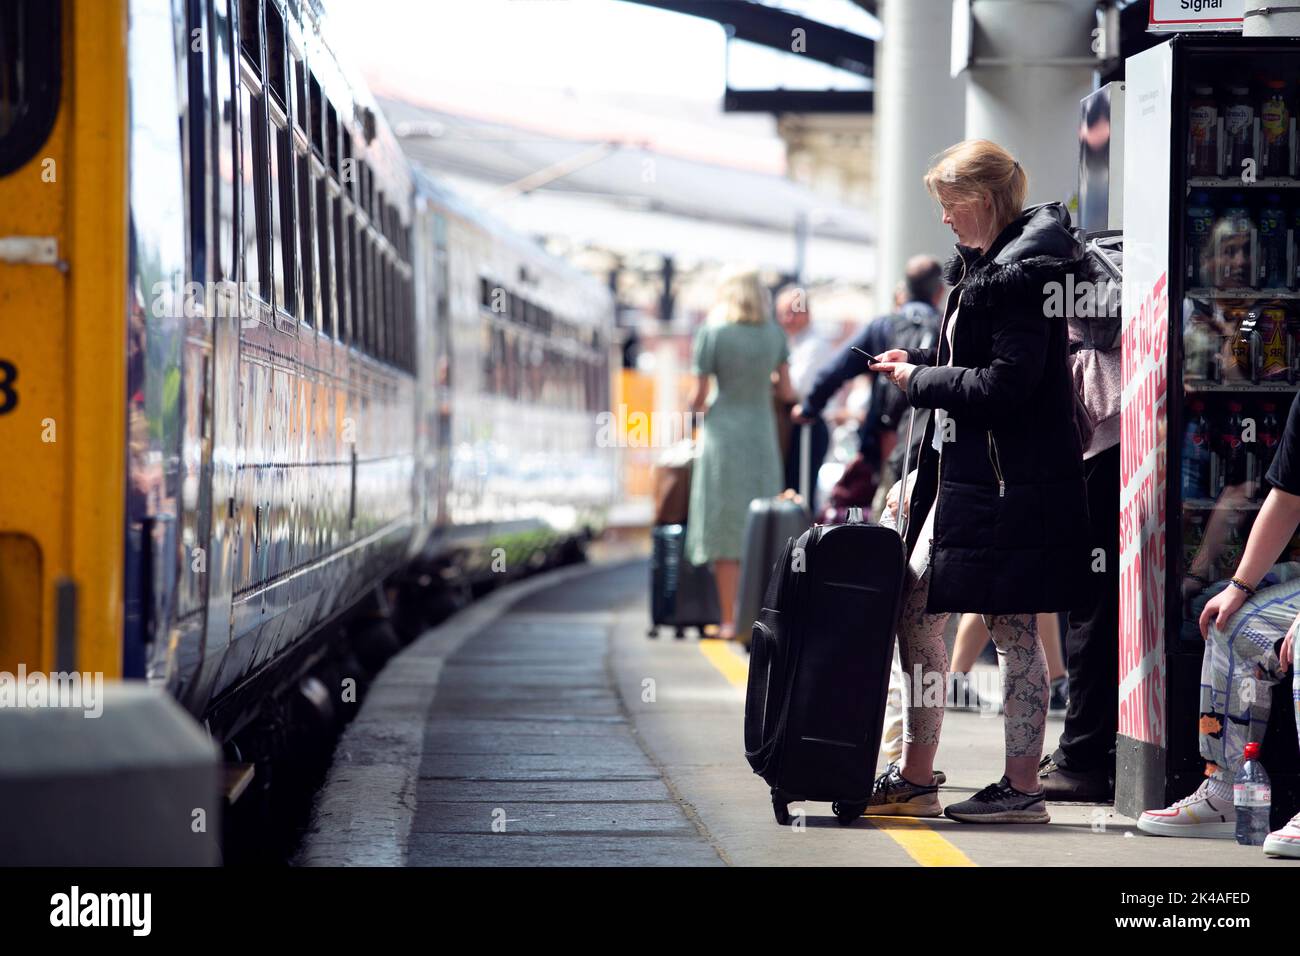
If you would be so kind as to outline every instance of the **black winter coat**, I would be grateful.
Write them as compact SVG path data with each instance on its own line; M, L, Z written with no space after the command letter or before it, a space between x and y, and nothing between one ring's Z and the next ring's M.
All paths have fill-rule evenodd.
M1082 251L1070 230L1070 215L1060 202L1028 207L983 254L961 244L945 268L945 278L952 285L936 350L909 350L909 361L920 365L908 379L908 398L916 408L945 408L952 422L941 456L932 446L934 415L927 426L911 501L907 548L910 555L937 494L927 610L1005 614L1069 610L1084 602L1090 586L1089 524L1080 441L1075 427L1066 317L1048 318L1044 306L1050 283L1079 267ZM958 307L949 368L948 324Z

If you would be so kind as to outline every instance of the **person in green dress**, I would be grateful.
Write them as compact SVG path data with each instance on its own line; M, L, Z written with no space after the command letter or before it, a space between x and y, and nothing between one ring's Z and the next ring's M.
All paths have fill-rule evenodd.
M693 468L686 537L686 557L694 564L712 563L717 582L721 615L720 639L734 639L735 603L744 528L751 499L779 495L784 484L773 401L773 381L783 401L797 402L788 378L786 336L770 316L769 297L756 271L732 269L722 275L714 307L695 335L692 372L697 376L690 409L704 415L699 434L699 454Z

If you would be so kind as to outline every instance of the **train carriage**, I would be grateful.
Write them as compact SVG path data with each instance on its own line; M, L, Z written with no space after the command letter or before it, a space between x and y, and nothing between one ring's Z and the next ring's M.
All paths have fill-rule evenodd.
M603 286L496 224L411 167L364 85L340 58L319 0L14 0L1 11L0 89L0 442L8 454L0 490L0 671L84 669L164 687L223 744L254 727L278 692L295 685L323 649L347 641L426 586L462 588L475 579L539 564L597 530L614 493L613 451L597 447L596 413L609 405L612 299Z

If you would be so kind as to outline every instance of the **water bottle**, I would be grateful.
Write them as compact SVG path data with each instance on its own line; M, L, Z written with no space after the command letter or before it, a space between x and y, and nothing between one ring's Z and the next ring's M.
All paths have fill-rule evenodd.
M1236 812L1236 839L1239 844L1245 845L1262 846L1270 828L1271 788L1269 775L1259 759L1259 742L1250 742L1245 745L1243 764L1234 781L1234 804Z

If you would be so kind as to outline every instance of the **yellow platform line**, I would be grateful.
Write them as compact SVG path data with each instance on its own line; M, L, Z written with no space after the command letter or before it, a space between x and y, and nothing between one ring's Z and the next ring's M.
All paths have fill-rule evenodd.
M874 827L884 832L921 866L971 867L978 866L959 849L921 819L890 816L865 816L866 820ZM747 685L747 661L726 642L715 640L703 640L697 643L701 653L732 685L744 689Z
M865 816L866 820L877 829L882 830L921 866L940 867L973 867L978 866L958 848L947 840L921 819L895 816Z
M703 654L713 665L731 684L742 689L747 688L748 670L747 659L732 649L730 642L712 639L698 641L698 646Z

